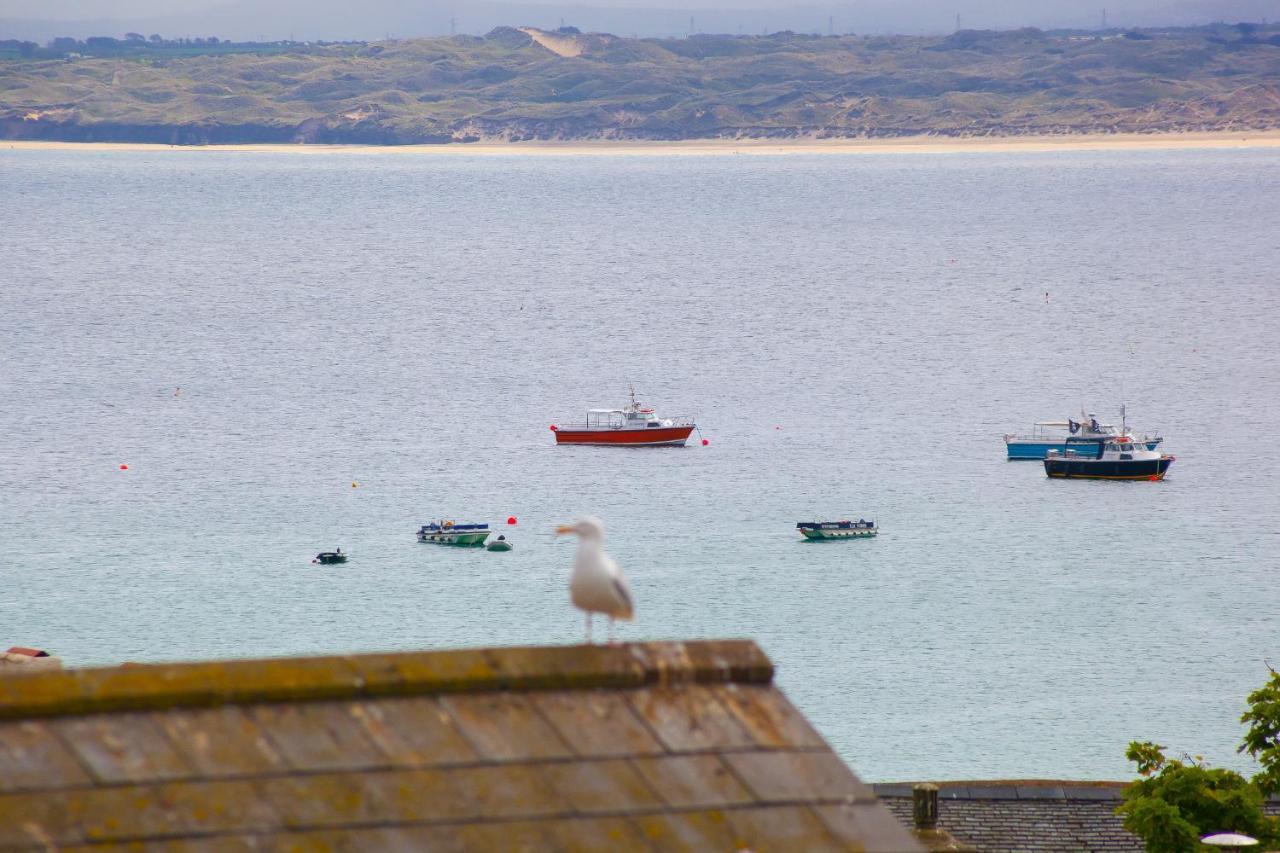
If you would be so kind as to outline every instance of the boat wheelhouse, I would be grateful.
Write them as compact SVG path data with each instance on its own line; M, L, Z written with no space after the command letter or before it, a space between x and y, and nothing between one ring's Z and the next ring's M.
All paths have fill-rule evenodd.
M697 425L688 417L661 417L651 408L645 407L636 401L634 387L631 388L631 404L619 409L589 409L583 426L568 426L552 425L551 430L555 435L557 444L616 446L684 446Z
M418 541L439 544L461 546L476 546L483 545L490 532L489 524L485 523L459 523L452 521L440 521L422 525L418 532Z
M1068 438L1065 451L1051 450L1043 461L1046 475L1052 478L1075 479L1144 480L1162 480L1175 457L1150 449L1126 435L1104 438Z
M835 539L868 538L876 536L878 532L875 522L859 518L858 522L846 520L831 522L800 522L795 526L806 540L828 540Z
M1030 433L1021 435L1009 434L1004 435L1008 460L1042 460L1051 451L1065 452L1067 439L1073 436L1092 439L1103 439L1126 435L1145 446L1149 450L1156 450L1163 440L1160 434L1135 436L1130 433L1125 422L1125 407L1121 405L1122 426L1118 428L1114 424L1100 423L1093 413L1081 412L1081 420L1043 421L1034 423Z

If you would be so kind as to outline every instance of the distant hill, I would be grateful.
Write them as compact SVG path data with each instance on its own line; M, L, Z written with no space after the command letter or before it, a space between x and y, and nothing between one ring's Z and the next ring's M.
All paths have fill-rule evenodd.
M1280 27L1240 26L1118 33L961 31L946 37L701 36L685 39L627 39L611 35L501 27L485 36L324 45L150 44L99 39L90 44L62 43L53 51L0 42L0 85L0 138L194 143L303 142L395 144L476 140L876 137L928 134L955 136L1268 129L1280 127Z

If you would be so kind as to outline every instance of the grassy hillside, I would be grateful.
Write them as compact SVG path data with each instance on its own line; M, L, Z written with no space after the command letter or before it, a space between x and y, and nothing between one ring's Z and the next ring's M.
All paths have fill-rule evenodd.
M697 37L675 41L499 28L484 38L462 37L179 56L121 55L64 59L0 59L0 137L190 143L275 141L403 143L490 139L650 139L896 136L909 134L998 135L1125 131L1263 129L1280 127L1280 29L1221 28L1097 36L1071 33L962 31L947 37L818 37L786 33L763 37Z

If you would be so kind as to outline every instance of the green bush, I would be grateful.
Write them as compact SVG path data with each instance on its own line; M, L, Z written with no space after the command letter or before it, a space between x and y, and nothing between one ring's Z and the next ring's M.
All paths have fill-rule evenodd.
M1200 756L1184 756L1185 760L1167 759L1164 746L1148 741L1130 743L1125 756L1136 764L1140 778L1125 788L1123 804L1117 809L1127 830L1142 838L1149 853L1176 853L1212 849L1198 840L1210 833L1233 832L1246 834L1261 842L1257 850L1280 850L1280 820L1263 812L1264 797L1280 789L1280 675L1273 670L1266 686L1248 695L1248 709L1240 720L1249 725L1240 749L1258 760L1263 769L1250 780L1235 771L1207 766Z

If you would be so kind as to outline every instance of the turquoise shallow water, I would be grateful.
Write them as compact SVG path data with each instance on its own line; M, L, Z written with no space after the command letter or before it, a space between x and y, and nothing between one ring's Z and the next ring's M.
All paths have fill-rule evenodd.
M1270 437L1280 415L1278 155L1269 151L922 155L526 158L319 154L41 152L0 150L1 525L5 534L0 640L46 647L77 663L579 641L583 625L566 598L572 544L552 536L554 525L584 512L600 516L639 601L623 639L753 636L777 662L780 684L865 778L1124 777L1126 741L1146 737L1235 766L1242 700L1280 656L1277 608L1280 491ZM1049 482L1036 463L1005 463L1000 434L1088 407L1111 417L1125 398L1138 428L1159 427L1178 460L1164 483ZM554 447L547 425L624 399L628 380L664 413L695 415L711 445L649 451ZM517 515L510 555L420 546L412 531L434 516L496 521ZM884 529L877 541L803 544L793 530L797 519L874 516ZM313 554L339 545L353 557L344 567L311 566Z

